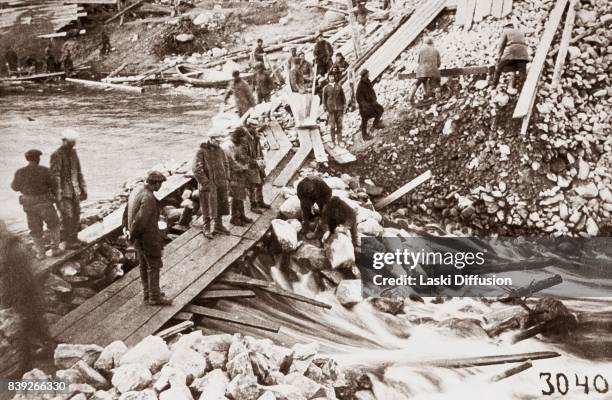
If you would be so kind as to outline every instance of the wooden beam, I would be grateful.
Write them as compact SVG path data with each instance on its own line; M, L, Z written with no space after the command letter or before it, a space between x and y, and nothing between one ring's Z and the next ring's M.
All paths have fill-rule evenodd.
M67 83L68 82L104 89L112 89L131 92L137 93L141 93L145 90L139 87L117 84L103 82L86 80L70 78L66 78Z
M569 6L566 16L564 27L555 64L552 80L553 87L559 84L561 77L570 42L575 20L577 0L571 0Z
M518 366L514 367L494 376L491 379L491 381L496 382L507 378L517 374L526 370L532 367L533 365L530 360Z
M490 15L491 11L492 4L492 0L477 0L474 16L474 21L479 22L483 20L486 16Z
M104 21L104 24L107 24L126 13L128 11L142 4L146 0L138 0L138 1L129 6L125 8L121 11L117 13L113 16Z
M299 301L319 307L326 309L330 309L333 307L326 303L300 295L296 293L279 287L274 285L269 286L256 288L260 290L274 294L279 296L288 298Z
M266 281L231 272L226 272L215 281L215 283L219 283L233 285L243 287L241 286L252 287L267 287L273 284L272 282Z
M257 295L251 290L207 290L199 296L198 295L198 299L207 300L213 299L228 298L234 298L238 297L241 298L250 297L254 297Z
M462 67L442 69L440 71L441 77L449 77L467 75L486 75L494 72L495 66L475 66L471 67ZM416 79L416 73L412 72L413 73L402 73L398 75L398 79Z
M193 319L193 315L192 313L184 312L180 312L173 316L173 319L183 321L190 321Z
M536 53L530 67L524 84L520 94L512 118L520 118L524 117L529 113L530 107L536 94L539 80L551 44L564 11L569 0L557 0L555 7L551 12L538 46Z
M476 0L468 0L466 9L465 20L464 28L465 30L469 30L470 29L474 19L474 16L476 4Z
M319 128L313 128L308 131L310 131L310 136L316 161L320 163L324 163L328 162L328 156L325 150L321 136Z
M505 355L474 357L459 359L455 359L437 360L423 363L424 365L428 365L436 367L451 368L466 368L473 367L494 365L523 362L560 357L560 353L552 351L543 351L541 352L524 353Z
M283 187L288 183L302 165L312 150L312 143L307 129L297 129L300 140L300 146L298 150L283 170L274 181L273 185L277 187Z
M130 64L131 63L127 61L123 63L120 66L115 69L108 75L102 80L107 81L107 79L111 78L118 74L120 72Z
M460 26L465 24L467 4L468 0L457 0L457 7L455 17L455 24Z
M172 336L176 334L184 331L194 326L194 323L191 321L184 321L176 325L163 330L157 333L156 336L163 338L161 339L165 339Z
M503 12L503 8L504 0L493 0L492 2L491 15L495 18L502 18Z
M512 12L513 6L513 0L503 0L502 17L501 15L502 18L507 16Z
M432 175L430 170L428 170L392 193L381 200L375 204L375 209L381 209L385 207L406 194L421 184L425 182L430 179Z
M205 307L194 305L189 305L184 309L188 312L214 319L224 321L235 323L277 333L280 329L280 326L271 324L266 321L256 318L249 317L248 315L242 314L238 315L227 312Z

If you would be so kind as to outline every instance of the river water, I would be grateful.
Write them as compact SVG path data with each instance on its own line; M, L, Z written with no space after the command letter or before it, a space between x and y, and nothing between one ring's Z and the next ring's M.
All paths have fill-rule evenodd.
M85 205L110 199L121 190L122 184L140 177L155 165L186 161L192 158L203 133L207 128L211 117L216 113L220 99L207 91L187 90L155 90L137 94L114 91L93 90L67 86L37 86L19 94L8 94L0 97L0 148L2 152L0 163L0 219L5 221L13 231L22 231L25 227L25 217L18 203L17 194L11 190L10 185L15 170L25 165L24 152L31 148L37 148L43 152L41 163L48 166L50 154L61 144L60 134L64 128L69 127L79 132L80 136L77 147L89 192L89 198Z

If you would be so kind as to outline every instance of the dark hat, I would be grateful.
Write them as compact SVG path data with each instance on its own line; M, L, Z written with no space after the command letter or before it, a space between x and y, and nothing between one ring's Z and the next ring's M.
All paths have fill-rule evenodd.
M368 69L364 68L365 69L361 70L360 75L363 76L364 76L369 72Z
M31 161L35 159L39 159L42 154L43 153L39 150L35 149L29 149L25 154L25 158L27 161Z
M240 76L240 72L238 70L234 70L232 73L232 77L236 78Z
M163 182L167 180L166 178L161 172L157 171L152 171L148 173L146 180L148 182Z

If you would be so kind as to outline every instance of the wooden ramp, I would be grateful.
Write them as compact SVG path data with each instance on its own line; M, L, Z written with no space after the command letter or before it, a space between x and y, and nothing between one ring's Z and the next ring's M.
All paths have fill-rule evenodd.
M213 240L206 239L201 233L201 227L194 226L167 246L163 257L164 265L161 275L161 287L168 297L173 299L173 305L168 307L149 306L143 304L141 286L138 269L131 270L122 279L118 280L65 316L52 327L51 332L57 341L67 343L95 343L104 346L115 340L122 340L132 345L158 330L193 299L199 295L216 278L237 260L259 240L269 228L272 219L276 217L278 208L283 201L280 189L267 182L264 186L264 200L272 205L271 209L260 215L249 215L255 220L252 224L242 227L227 225L230 229L230 236L218 236ZM291 160L279 174L289 180L305 160L300 154L301 162ZM266 156L266 162L277 158L276 151L271 151Z
M335 146L332 148L329 144L331 141L331 137L329 134L325 134L322 139L326 150L329 155L339 164L344 164L356 161L356 158L347 148L339 146Z
M457 6L455 18L455 24L464 27L465 30L469 30L474 22L478 22L489 16L499 19L505 17L511 13L513 4L512 0L457 0Z

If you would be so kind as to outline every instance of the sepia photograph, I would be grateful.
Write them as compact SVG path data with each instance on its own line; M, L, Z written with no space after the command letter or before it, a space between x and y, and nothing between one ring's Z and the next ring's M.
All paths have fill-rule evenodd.
M0 349L0 400L612 400L612 0L0 0Z

